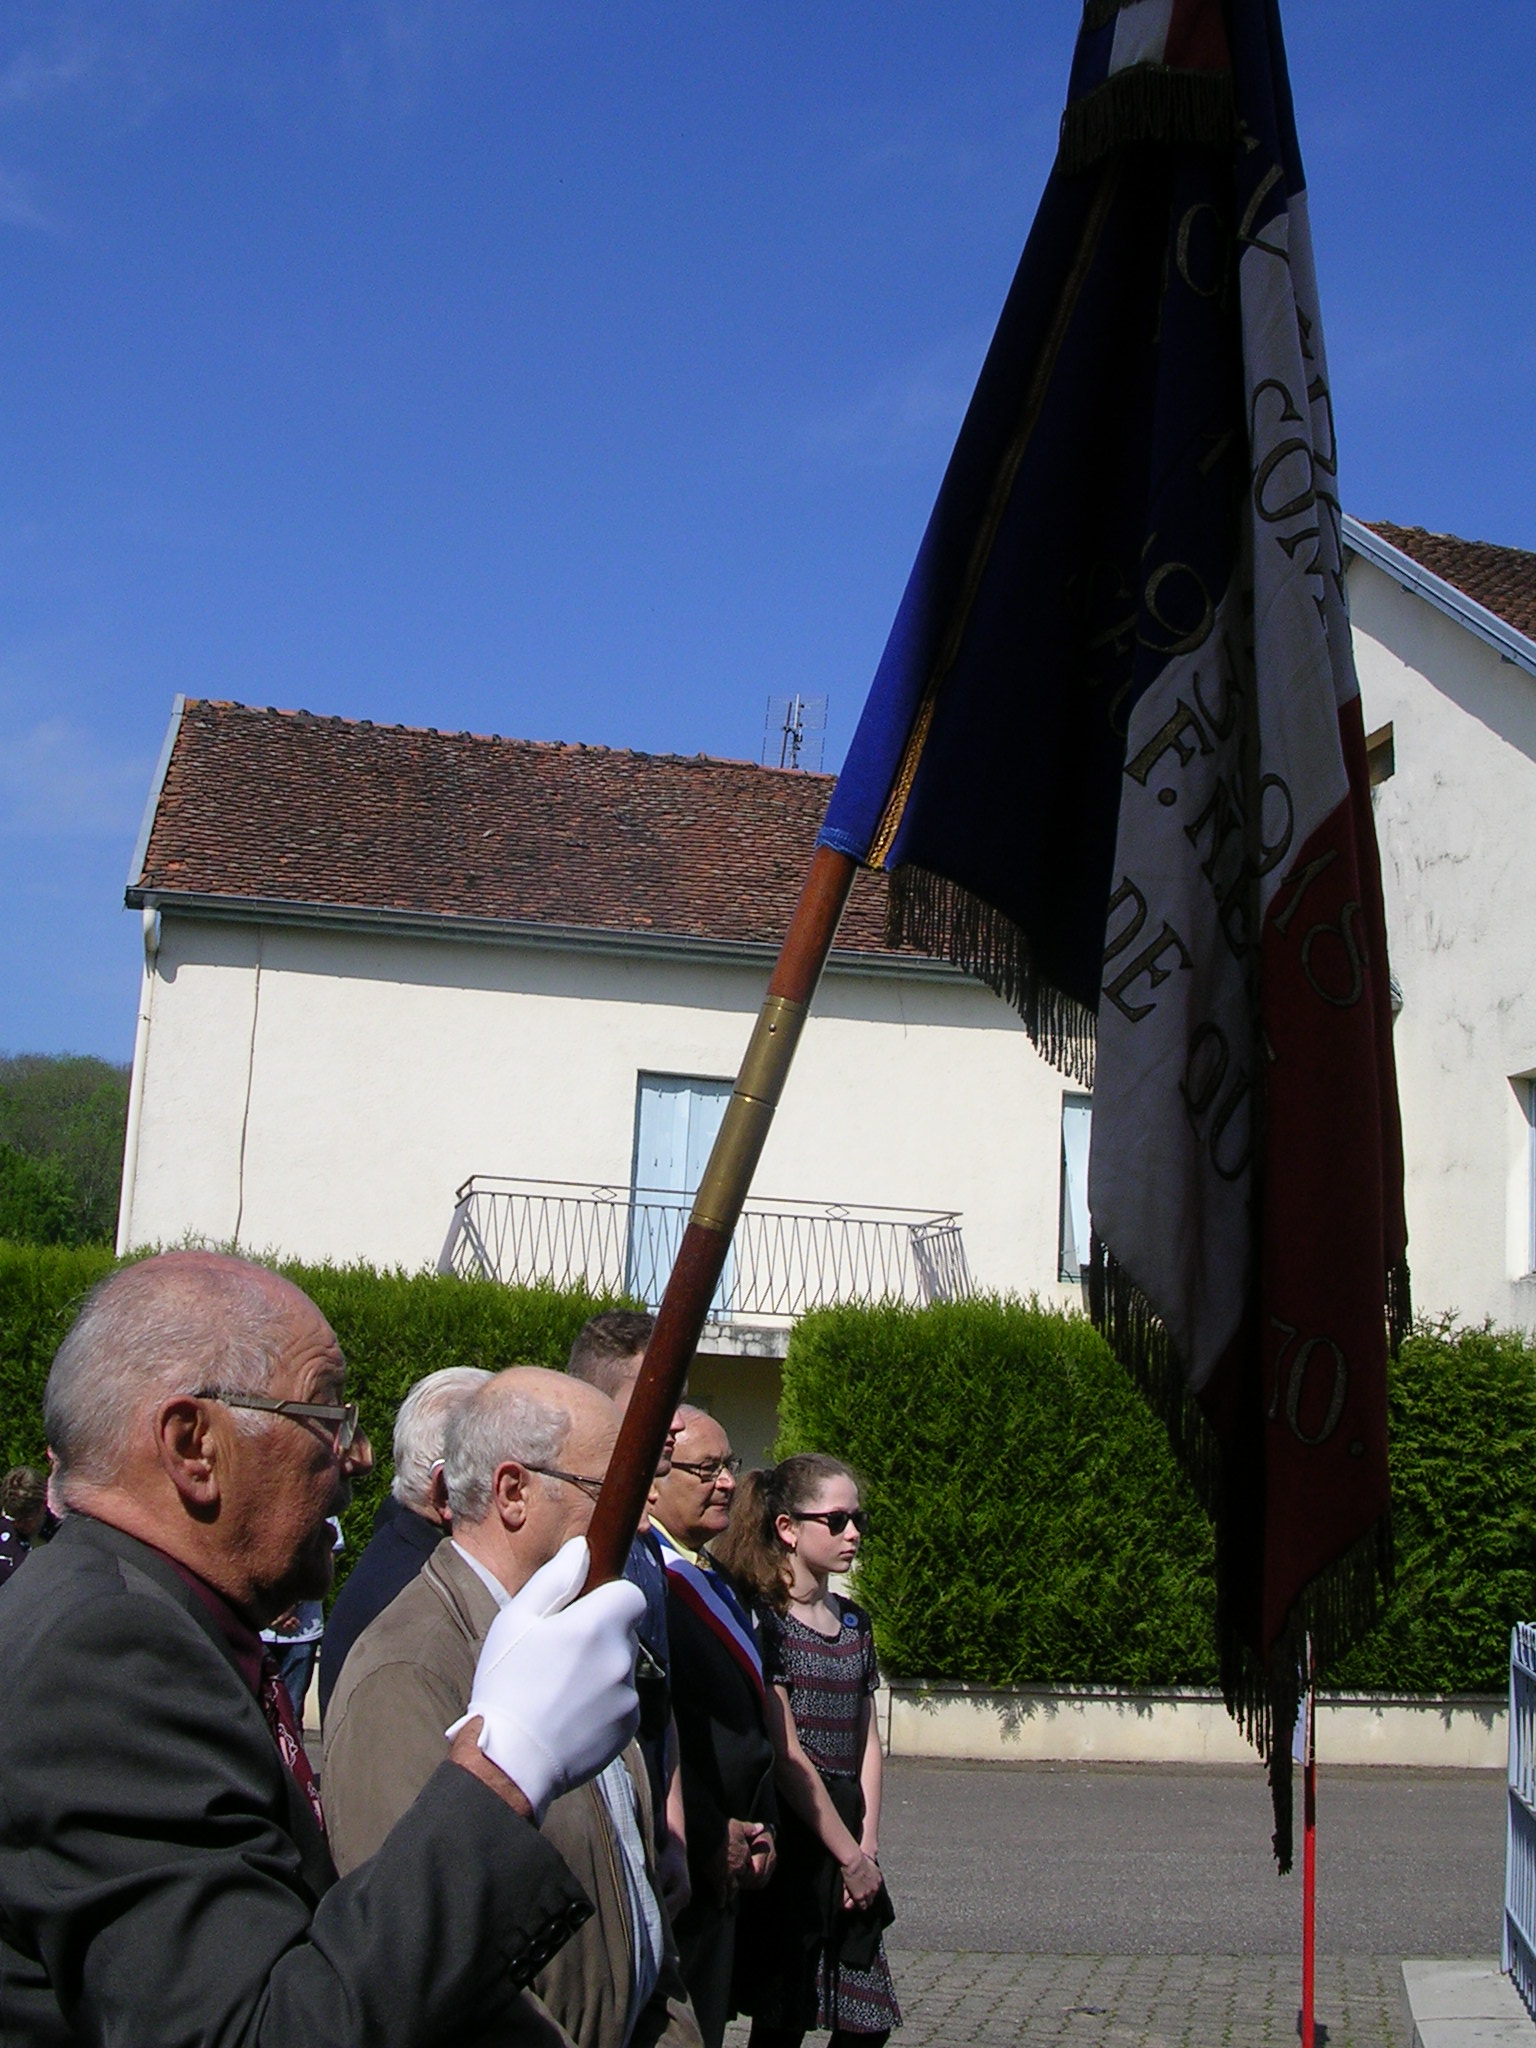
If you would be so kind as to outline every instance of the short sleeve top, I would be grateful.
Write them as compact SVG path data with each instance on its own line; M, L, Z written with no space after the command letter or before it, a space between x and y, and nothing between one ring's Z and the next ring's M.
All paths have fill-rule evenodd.
M879 1684L872 1628L868 1614L853 1602L839 1598L843 1624L836 1638L824 1636L792 1615L764 1615L763 1636L765 1679L786 1689L801 1745L816 1768L825 1776L857 1776L862 1762L864 1700Z

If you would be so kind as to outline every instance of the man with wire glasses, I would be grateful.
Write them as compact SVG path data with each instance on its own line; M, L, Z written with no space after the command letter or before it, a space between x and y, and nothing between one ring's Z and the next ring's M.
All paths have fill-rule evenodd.
M684 1972L707 2048L720 2048L731 2008L738 1893L763 1887L771 1875L775 1857L774 1751L766 1722L762 1658L754 1619L705 1549L727 1526L740 1463L720 1422L685 1403L668 1475L656 1485L654 1517L668 1578L668 1612L692 1896L676 1927Z
M0 1636L0 2039L19 2044L220 2042L226 2048L409 2048L513 2039L533 1976L591 1913L588 1900L536 1823L552 1795L604 1768L638 1718L632 1679L639 1595L621 1584L568 1604L585 1571L584 1544L561 1554L561 1586L534 1588L475 1680L475 1713L368 1868L338 1882L313 1774L259 1628L299 1599L322 1596L331 1581L331 1517L372 1462L334 1335L312 1301L280 1276L235 1257L180 1251L120 1269L91 1292L51 1366L43 1415L66 1516L58 1535L6 1592Z
M498 1621L541 1571L557 1571L565 1547L588 1527L618 1431L619 1411L605 1394L565 1374L519 1366L499 1373L449 1415L442 1452L453 1535L353 1645L326 1714L324 1777L337 1863L344 1872L373 1855L447 1752L444 1730L471 1708L480 1650ZM551 1804L542 1828L594 1903L595 1916L533 1982L548 2011L580 2048L701 2048L655 1880L654 1827L648 1778L636 1743L600 1774Z

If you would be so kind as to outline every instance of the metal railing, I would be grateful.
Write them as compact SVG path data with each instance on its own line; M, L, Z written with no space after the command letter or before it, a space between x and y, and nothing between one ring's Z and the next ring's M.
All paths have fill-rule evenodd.
M1531 2015L1536 2019L1536 1624L1520 1623L1512 1629L1510 1653L1508 1775L1508 1820L1502 1962Z
M743 1211L711 1313L713 1319L790 1319L818 1306L885 1301L920 1305L969 1297L973 1291L957 1213L750 1199ZM625 1293L658 1306L687 1221L691 1198L675 1192L474 1175L461 1186L437 1270L513 1283L585 1284L594 1293Z

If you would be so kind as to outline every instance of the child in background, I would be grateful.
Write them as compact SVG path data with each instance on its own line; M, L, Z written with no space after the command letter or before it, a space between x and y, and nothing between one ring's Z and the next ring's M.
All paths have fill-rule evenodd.
M866 1611L831 1589L830 1578L850 1570L867 1527L856 1480L845 1464L821 1454L803 1454L745 1476L736 1489L729 1529L711 1547L712 1555L754 1601L763 1619L764 1668L782 1814L777 1873L764 1893L744 1899L737 1946L736 2003L753 2017L750 2048L797 2048L807 2029L832 2029L830 2048L878 2048L901 2019L879 1931L894 1917L878 1866L882 1758L872 1699L878 1680L871 1624Z

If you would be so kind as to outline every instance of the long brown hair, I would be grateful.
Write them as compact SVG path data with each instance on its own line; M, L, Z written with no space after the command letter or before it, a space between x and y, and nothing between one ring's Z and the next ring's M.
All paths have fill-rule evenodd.
M801 1511L829 1480L845 1477L857 1484L857 1477L846 1464L824 1453L803 1453L788 1457L775 1466L745 1473L734 1492L728 1528L709 1545L712 1556L746 1592L780 1614L787 1606L791 1581L790 1553L780 1538L775 1524L779 1515Z

